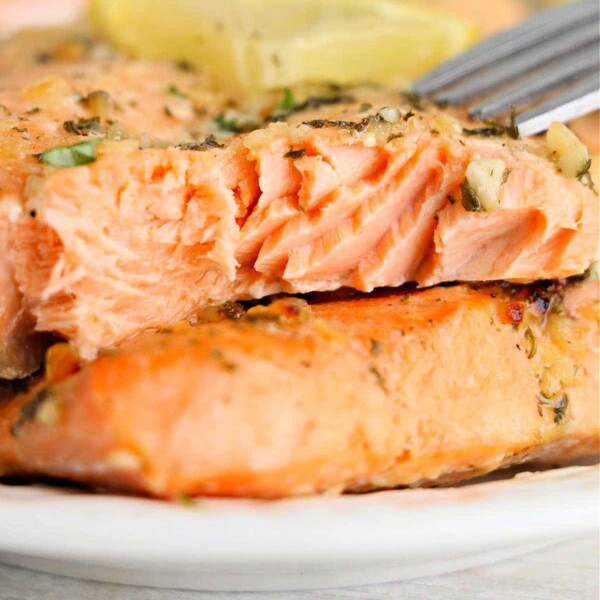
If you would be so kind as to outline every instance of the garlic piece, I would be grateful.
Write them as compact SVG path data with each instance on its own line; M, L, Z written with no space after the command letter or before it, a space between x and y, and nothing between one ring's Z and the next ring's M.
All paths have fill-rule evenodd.
M59 421L60 413L59 405L57 400L53 398L49 398L40 405L35 414L35 420L45 425L50 426L56 425Z
M109 466L117 470L134 472L141 471L143 464L142 458L127 450L114 450L108 455L107 460Z
M546 142L550 151L554 153L558 170L567 177L572 178L583 175L589 167L589 156L587 148L571 130L563 124L558 122L555 122L550 125L546 135Z
M458 134L462 132L462 127L457 119L449 115L440 114L435 116L430 123L432 129L440 133L453 134L451 133Z
M479 159L471 161L466 170L466 177L469 185L480 201L485 211L493 211L500 208L500 187L506 179L508 171L504 161L499 159Z
M397 108L389 107L385 107L379 110L378 114L382 119L388 123L392 124L396 124L400 121L401 115L400 110Z

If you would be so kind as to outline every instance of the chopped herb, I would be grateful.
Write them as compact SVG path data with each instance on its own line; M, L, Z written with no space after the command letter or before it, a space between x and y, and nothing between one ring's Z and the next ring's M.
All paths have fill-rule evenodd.
M259 128L261 125L253 121L239 122L234 118L230 117L231 118L226 117L225 113L221 113L215 117L214 121L221 130L236 133L246 133Z
M461 184L462 199L461 202L463 207L468 211L473 212L485 212L485 209L482 204L479 198L473 189L466 180Z
M591 159L588 159L584 165L577 174L576 177L585 185L595 193L597 193L590 172L590 170L592 163Z
M506 129L506 133L513 139L519 139L520 135L519 129L517 123L517 113L514 105L511 105L510 121L508 126Z
M505 169L503 172L501 184L505 184L507 181L509 176L512 171L512 169L506 168Z
M451 195L447 195L447 198L450 204L453 205L457 202L456 201Z
M576 175L577 178L581 180L585 175L589 173L592 163L591 159L588 159L585 163L584 165Z
M31 139L28 131L27 128L12 127L12 131L13 130L20 134L22 138L26 140L30 140Z
M169 106L165 105L163 108L164 114L170 118L174 118L175 115L174 114Z
M405 303L409 301L410 297L410 294L405 294L400 300L401 303Z
M381 373L373 363L369 363L368 368L369 370L374 376L378 385L386 395L389 395L389 391L387 387L385 379Z
M184 99L188 99L190 97L182 91L179 87L173 84L167 88L167 93L174 96Z
M414 114L413 110L409 110L408 112L403 115L402 119L406 122L410 119L415 116L415 112Z
M10 432L13 437L18 437L23 426L28 422L34 419L41 405L47 400L51 398L50 390L46 389L43 389L34 396L32 400L21 406L18 417L11 427Z
M51 61L52 59L52 55L48 52L38 52L35 57L35 61L39 64L45 64Z
M276 110L285 111L292 111L296 106L296 102L293 93L290 88L284 88L284 96L282 100L276 105Z
M206 151L211 149L224 148L225 146L217 141L214 135L209 135L203 142L199 142L183 143L176 145L176 148L183 150L198 151Z
M302 148L302 149L288 151L287 153L283 155L283 158L288 158L292 159L301 158L305 156L306 154L306 149Z
M337 94L329 96L311 96L302 102L296 102L293 94L289 88L284 89L284 97L276 106L273 114L268 120L279 120L286 117L291 114L336 104L355 102L355 98L347 94ZM367 105L369 109L372 105Z
M517 114L513 106L511 112L510 121L508 125L505 125L495 120L485 120L484 122L485 126L473 129L463 128L463 133L469 136L478 135L484 137L491 137L507 135L513 139L519 139L520 133L516 121Z
M413 108L420 111L424 110L421 97L413 91L408 90L401 92L401 98Z
M222 350L218 348L210 348L210 355L214 358L220 362L225 371L232 372L238 369L238 365L227 358Z
M556 399L546 397L543 393L539 393L537 397L538 401L538 411L541 417L543 414L542 407L547 407L553 409L554 413L554 423L558 425L564 420L569 402L567 394L563 394L560 398Z
M41 111L42 110L38 107L34 107L29 110L25 112L25 114L30 115L36 114L37 113Z
M386 143L388 143L396 139L404 137L404 134L402 133L396 133L388 136Z
M527 357L530 359L534 357L536 353L537 349L537 344L535 336L533 332L529 326L525 329L524 338L527 343L527 347L526 351L527 353Z
M472 136L479 135L477 136L487 137L502 136L506 132L506 128L500 124L489 124L488 126L470 129L468 128L463 128L463 132L465 135Z
M57 147L44 152L37 156L40 162L47 165L58 167L71 167L84 165L96 161L96 146L104 140L101 139L96 139L78 143L71 146Z
M324 106L328 106L343 103L351 103L356 100L353 96L346 94L337 94L339 95L327 96L311 96L301 103L295 105L294 112L298 112L311 109L316 109Z
M381 342L375 339L371 339L370 342L370 351L373 356L379 356L383 348L383 346Z
M361 104L358 110L358 112L365 112L373 107L374 106L370 103L369 103L366 102Z
M186 507L193 507L197 506L195 500L186 494L181 494L178 498L177 500L178 504L179 504Z
M63 124L64 129L69 133L80 136L87 136L96 133L100 133L102 129L99 117L95 116L89 119L80 119L76 122L72 120L66 121Z
M178 69L185 72L190 72L194 71L194 69L193 65L189 62L185 60L177 60L175 64Z
M346 121L340 120L338 121L334 120L322 119L306 121L302 123L316 129L337 127L351 131L362 132L377 116L373 116L371 117L367 117L359 122Z

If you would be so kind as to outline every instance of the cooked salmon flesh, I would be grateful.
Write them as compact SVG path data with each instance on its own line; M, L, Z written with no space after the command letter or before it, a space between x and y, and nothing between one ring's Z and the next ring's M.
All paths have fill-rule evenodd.
M510 138L515 132L497 127L464 127L458 120L434 108L408 106L397 91L340 91L262 115L258 130L229 135L251 127L223 111L224 99L202 87L201 76L167 65L155 65L112 57L90 58L62 48L68 59L37 62L27 77L5 57L6 77L0 85L0 104L5 114L0 135L0 202L4 249L0 267L5 303L24 325L2 332L10 338L4 344L3 375L33 370L9 350L35 331L56 334L70 341L85 359L143 331L179 321L202 306L284 292L303 293L348 287L367 292L412 282L428 287L442 282L503 280L521 282L568 277L584 272L598 255L598 196L580 180L560 174L549 150L533 142ZM86 156L72 165L75 143Z
M50 347L45 377L34 382L29 391L0 403L0 471L7 475L50 476L168 499L185 495L243 496L269 498L329 491L360 491L404 485L424 485L457 481L526 460L551 464L599 452L598 373L598 281L530 286L464 285L327 300L286 298L245 311L234 303L198 316L198 325L183 324L139 337L99 356L94 362L80 365L71 347L63 343Z

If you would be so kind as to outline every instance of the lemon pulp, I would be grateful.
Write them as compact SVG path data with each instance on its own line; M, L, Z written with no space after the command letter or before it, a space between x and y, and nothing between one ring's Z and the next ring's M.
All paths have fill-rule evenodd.
M395 78L412 79L465 48L476 39L473 27L462 19L424 8L414 3L390 0L228 0L224 3L207 0L100 0L92 2L92 18L97 30L118 47L135 55L149 58L182 60L208 72L223 86L232 89L270 89L312 82L329 82L341 84L370 81L384 83Z

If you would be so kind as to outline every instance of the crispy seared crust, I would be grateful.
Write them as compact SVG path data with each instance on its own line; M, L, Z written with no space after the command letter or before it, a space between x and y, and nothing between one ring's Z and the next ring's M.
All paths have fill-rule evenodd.
M356 490L457 481L517 462L533 460L549 463L597 452L599 439L598 408L597 283L586 283L548 289L455 286L408 293L397 292L335 301L314 301L310 311L297 300L281 300L268 308L255 307L243 319L215 321L142 336L67 376L78 367L57 349L48 366L49 377L28 393L5 403L0 413L0 468L7 474L48 475L167 498L188 494L271 498L333 490Z

